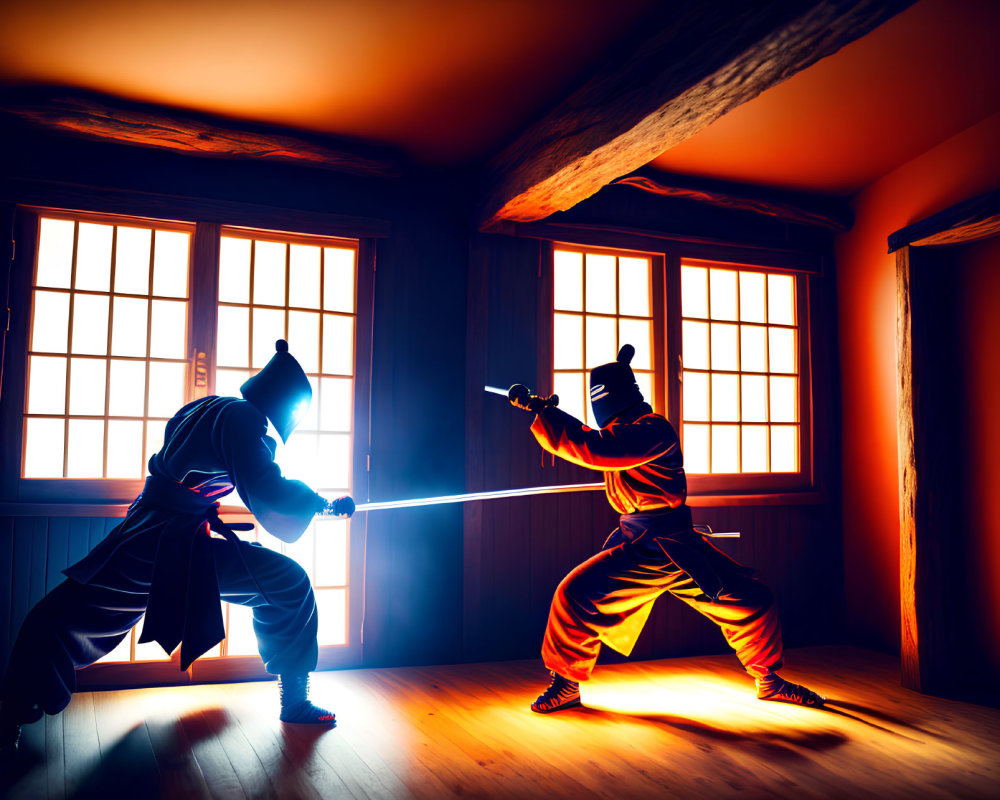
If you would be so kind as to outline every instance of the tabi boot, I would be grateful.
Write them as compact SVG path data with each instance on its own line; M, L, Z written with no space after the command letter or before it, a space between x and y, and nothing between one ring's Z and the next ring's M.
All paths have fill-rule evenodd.
M531 710L540 713L550 713L581 705L581 697L578 682L569 680L551 670L551 681L548 689L531 704Z
M822 707L827 699L801 685L787 681L775 673L771 673L765 677L756 679L757 698L761 700L784 702L810 707Z
M309 673L302 674L281 674L278 678L279 691L281 707L280 720L287 723L319 725L334 727L336 723L335 714L312 704L308 699L309 683Z

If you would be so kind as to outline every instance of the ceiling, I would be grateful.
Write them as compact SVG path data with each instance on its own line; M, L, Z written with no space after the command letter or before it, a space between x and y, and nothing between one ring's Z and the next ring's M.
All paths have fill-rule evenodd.
M657 0L300 0L4 0L0 5L0 83L11 85L45 84L81 88L133 100L398 146L419 163L457 166L492 154L577 84L589 66L601 61L609 45L625 35Z
M64 85L132 100L396 146L420 164L467 166L493 155L609 58L615 44L640 25L657 0L282 0L6 0L0 4L0 85ZM832 194L848 195L945 139L1000 110L1000 3L996 0L921 0L875 31L739 107L656 159L651 166L673 173Z
M869 34L741 106L654 160L651 166L668 172L814 192L849 195L950 137L1000 110L1000 2L996 0L921 0Z

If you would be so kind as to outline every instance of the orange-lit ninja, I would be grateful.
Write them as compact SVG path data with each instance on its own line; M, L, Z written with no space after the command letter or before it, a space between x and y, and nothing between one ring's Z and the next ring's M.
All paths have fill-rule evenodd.
M614 362L593 368L590 378L591 403L600 429L595 431L538 396L510 394L513 405L537 414L530 430L544 449L571 462L604 472L608 502L621 514L619 526L607 539L601 551L572 570L559 584L552 602L542 648L542 658L552 677L549 687L530 707L536 712L549 713L581 704L579 684L591 676L602 642L625 655L629 655L657 597L667 591L716 623L750 675L755 679L758 699L821 706L826 700L811 690L783 679L776 673L782 667L782 642L779 616L771 591L747 569L711 545L693 526L690 509L685 504L687 489L680 443L673 426L644 401L629 364L635 351L631 345L623 346Z

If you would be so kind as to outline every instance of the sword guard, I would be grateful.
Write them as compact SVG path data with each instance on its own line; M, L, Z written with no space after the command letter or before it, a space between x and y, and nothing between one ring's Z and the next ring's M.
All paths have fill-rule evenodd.
M543 397L531 394L530 388L523 384L516 384L511 386L508 392L508 398L512 405L522 409L531 411L536 413L542 409L548 407L554 407L558 406L559 400L558 395L554 394L547 397Z

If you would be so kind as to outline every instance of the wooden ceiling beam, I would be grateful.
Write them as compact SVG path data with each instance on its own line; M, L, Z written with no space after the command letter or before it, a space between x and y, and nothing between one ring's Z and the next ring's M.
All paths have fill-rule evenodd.
M340 147L337 143L248 124L244 126L163 108L119 102L113 99L78 95L37 96L33 94L26 99L19 97L0 97L0 110L45 128L87 138L176 151L204 156L290 163L368 177L383 178L397 177L402 171L392 158L366 154L361 148Z
M646 26L657 31L592 78L531 127L491 162L477 222L481 231L502 231L505 223L535 221L576 205L615 179L632 172L699 131L724 114L867 33L909 5L913 0L803 0L760 3L698 0L681 4L663 4L670 8Z

